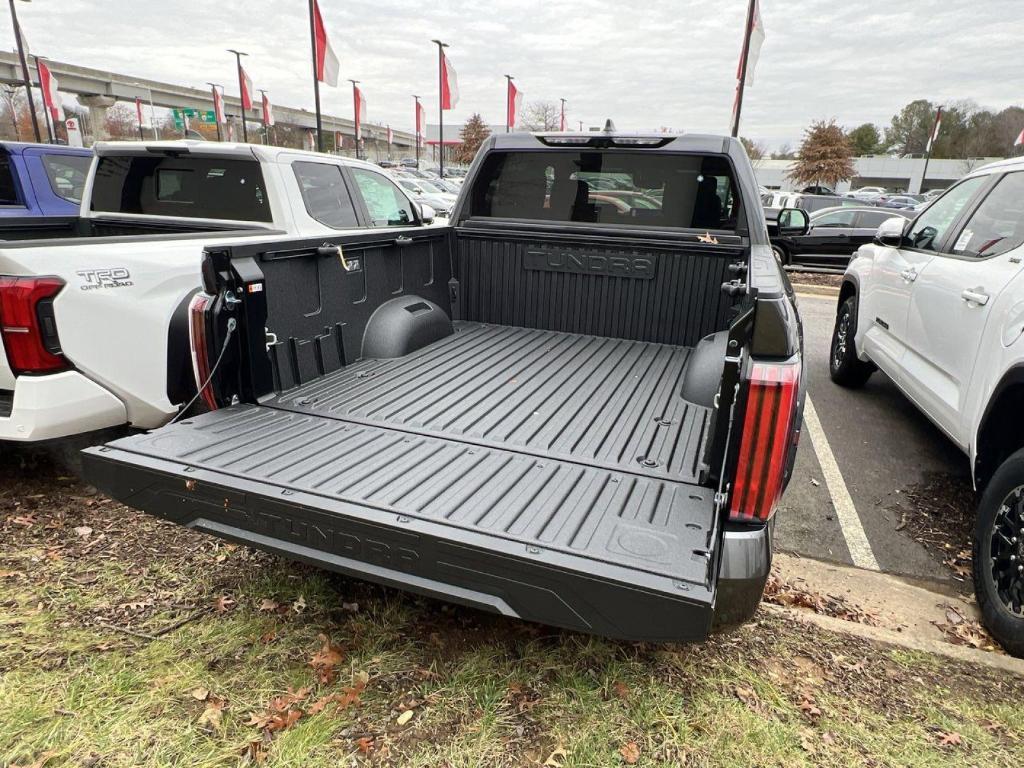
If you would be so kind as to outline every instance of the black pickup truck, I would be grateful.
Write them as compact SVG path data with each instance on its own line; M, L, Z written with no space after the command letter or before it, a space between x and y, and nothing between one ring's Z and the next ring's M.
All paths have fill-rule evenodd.
M118 500L179 524L354 576L532 621L619 638L663 641L702 640L713 626L742 621L755 611L770 568L773 512L791 473L803 404L802 331L792 290L770 248L752 168L738 141L721 136L595 133L491 136L472 165L450 223L395 235L386 225L408 219L400 193L382 190L375 230L320 240L276 240L207 248L203 265L204 291L192 303L191 333L197 383L209 411L87 451L84 463L89 480Z

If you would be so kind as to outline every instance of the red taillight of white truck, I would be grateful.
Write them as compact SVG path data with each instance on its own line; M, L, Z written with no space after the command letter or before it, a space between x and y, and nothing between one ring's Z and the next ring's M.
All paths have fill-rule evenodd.
M59 277L20 277L0 276L0 330L9 366L15 374L43 374L56 372L68 368L68 361L61 352L53 310L53 299L66 285Z
M753 363L751 370L748 395L734 483L730 491L730 520L741 522L767 521L773 514L783 486L785 469L794 440L793 421L796 417L799 396L800 364Z
M206 311L212 301L211 297L203 293L199 293L194 296L190 303L189 310L189 330L193 370L197 388L201 399L210 410L216 410L218 407L210 381L211 371L208 348Z

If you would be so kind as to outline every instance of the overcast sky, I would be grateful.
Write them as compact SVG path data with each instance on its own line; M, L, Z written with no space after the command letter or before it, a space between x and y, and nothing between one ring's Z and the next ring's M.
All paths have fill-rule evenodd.
M504 123L504 73L514 74L528 101L568 99L568 119L594 125L611 116L619 128L727 131L747 0L595 0L527 2L520 0L319 0L329 35L341 62L341 77L362 80L370 121L408 130L413 126L412 93L423 95L431 122L436 122L437 56L431 38L440 37L451 44L449 55L459 75L461 101L445 121L460 122L476 110L490 123ZM921 96L938 102L968 98L993 109L1024 102L1024 67L1020 61L1024 6L1022 0L859 0L855 3L832 0L760 0L767 35L753 85L746 93L741 133L775 147L784 142L797 143L804 127L815 118L834 118L848 127L867 121L885 124L904 103ZM19 16L34 53L61 61L202 88L208 79L226 84L231 95L238 92L230 46L250 52L245 64L257 88L266 88L275 104L313 108L307 0L35 0L18 3ZM352 111L351 87L323 88L323 111L348 116ZM13 48L13 31L4 7L2 39Z

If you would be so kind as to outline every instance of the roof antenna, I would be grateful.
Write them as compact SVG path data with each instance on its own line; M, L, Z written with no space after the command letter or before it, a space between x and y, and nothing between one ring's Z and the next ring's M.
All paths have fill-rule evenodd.
M617 131L613 122L611 118L607 119L605 124L604 131L609 133Z

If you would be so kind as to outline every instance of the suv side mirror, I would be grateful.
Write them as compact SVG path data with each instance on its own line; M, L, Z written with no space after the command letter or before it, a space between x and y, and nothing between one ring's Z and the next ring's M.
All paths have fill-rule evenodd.
M422 224L429 225L433 223L436 217L436 210L431 206L424 203L413 203L418 207L419 217Z
M778 232L780 236L799 236L807 234L810 228L809 217L806 211L796 208L783 208L779 213L777 218L778 226Z
M904 232L907 224L907 219L900 217L892 217L882 222L877 231L874 239L877 244L890 247L898 247L902 244Z

